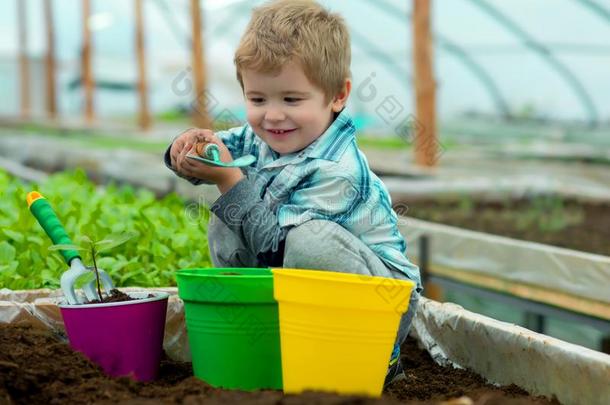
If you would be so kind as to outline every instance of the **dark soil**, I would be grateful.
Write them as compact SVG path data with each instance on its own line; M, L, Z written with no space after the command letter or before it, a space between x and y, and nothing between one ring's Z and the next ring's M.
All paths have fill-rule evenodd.
M580 202L572 200L562 200L555 197L539 197L534 199L526 199L502 202L475 202L468 200L440 202L436 201L411 201L405 198L395 201L395 209L401 214L421 219L488 233L588 252L610 256L610 204Z
M127 294L117 289L111 289L109 295L103 296L101 302L99 299L86 302L87 304L106 303L120 302L136 300L138 298L132 298ZM153 295L149 295L149 297L151 296Z
M69 346L48 330L35 329L27 325L18 326L2 324L0 328L0 404L51 404L66 403L77 404L94 403L123 404L127 403L212 404L293 404L396 404L400 403L425 404L436 404L448 399L466 396L461 402L448 402L455 405L471 403L482 404L541 404L558 403L528 396L526 392L514 386L500 388L485 384L482 378L468 371L441 367L435 364L425 352L416 348L414 341L408 341L403 347L403 357L407 379L395 382L379 400L360 397L353 397L311 392L300 395L284 395L278 391L246 392L216 389L193 377L190 363L181 363L165 359L161 363L159 380L151 383L139 383L126 378L112 378L105 376L101 370L79 353L72 351Z
M103 296L101 302L99 299L85 302L88 304L111 303L118 302L133 301L141 299L150 298L154 297L153 293L148 295L144 298L134 298L123 292L117 289L111 289L109 295Z

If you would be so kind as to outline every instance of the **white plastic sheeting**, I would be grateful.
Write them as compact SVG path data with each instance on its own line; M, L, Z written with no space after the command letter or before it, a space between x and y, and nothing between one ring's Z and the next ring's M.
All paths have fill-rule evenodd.
M555 396L564 404L610 404L610 356L602 353L535 333L520 327L470 312L454 304L442 304L422 297L415 317L412 333L439 364L450 364L471 369L496 384L515 384L536 395ZM14 291L3 289L0 293L0 323L31 322L41 327L63 332L63 324L60 312L55 303L61 295L59 290ZM169 298L164 341L164 349L171 358L189 362L191 357L185 326L183 303L177 296L177 288L159 288L146 291L164 291L171 294ZM137 288L121 288L125 292L141 290Z
M530 331L524 328L467 311L458 305L438 302L422 298L414 322L412 332L437 362L442 364L450 362L460 367L471 369L493 382L504 385L515 384L535 395L554 396L563 404L568 405L574 404L605 405L610 404L610 355L605 354Z
M407 240L409 257L417 257L419 249L419 236L424 235L429 236L429 261L431 266L437 265L477 273L490 275L517 283L527 283L585 298L610 303L610 257L592 254L482 233L405 217L401 217L399 228Z

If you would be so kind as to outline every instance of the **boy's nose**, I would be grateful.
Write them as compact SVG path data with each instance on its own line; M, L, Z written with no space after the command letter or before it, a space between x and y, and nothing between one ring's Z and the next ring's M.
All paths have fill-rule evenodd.
M280 108L269 108L268 110L267 108L265 115L265 119L268 121L281 121L285 119L285 115Z

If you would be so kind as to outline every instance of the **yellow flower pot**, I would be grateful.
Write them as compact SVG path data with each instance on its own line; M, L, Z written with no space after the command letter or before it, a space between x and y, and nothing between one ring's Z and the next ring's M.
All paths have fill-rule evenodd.
M345 394L359 394L373 396L380 396L401 317L407 310L411 292L416 284L412 282L393 279L325 271L294 269L272 269L274 280L274 298L278 300L283 383L284 393L298 393L308 390L330 391Z

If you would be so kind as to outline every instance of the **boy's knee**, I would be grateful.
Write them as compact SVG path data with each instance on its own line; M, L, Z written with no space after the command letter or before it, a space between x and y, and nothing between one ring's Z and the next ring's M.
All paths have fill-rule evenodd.
M284 267L289 268L314 269L369 275L393 278L392 274L388 268L372 250L357 237L340 225L334 222L322 220L311 220L291 229L287 234L284 253Z
M333 250L333 246L337 244L337 239L342 232L348 232L335 222L321 220L311 220L293 228L289 231L286 237L284 257L284 267L308 268L312 269L319 268L325 257Z
M325 250L329 245L341 240L341 234L347 231L339 225L333 222L324 220L311 220L291 229L286 236L286 245L289 249L296 250L315 250L317 251L321 249Z

